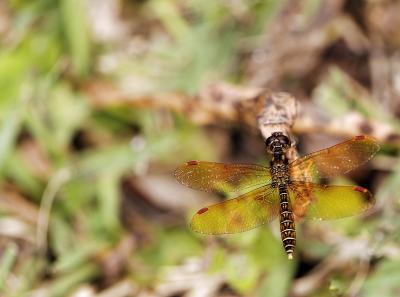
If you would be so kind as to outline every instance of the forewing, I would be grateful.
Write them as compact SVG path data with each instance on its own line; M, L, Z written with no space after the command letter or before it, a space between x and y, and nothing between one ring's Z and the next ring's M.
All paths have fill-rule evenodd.
M296 160L289 164L291 179L295 181L313 182L317 182L322 178L328 178L344 174L365 163L373 157L380 147L376 140L369 136L360 135L331 147L308 155L302 158Z
M175 171L175 177L182 184L191 188L208 192L234 192L249 191L265 185L269 183L271 179L269 169L260 165L246 164L230 164L196 161L190 161L178 167Z
M351 216L362 213L370 208L375 204L375 200L369 191L363 187L357 186L318 185L311 183L293 182L289 187L289 195L291 199L294 214L299 218L312 219L336 219Z
M279 195L277 190L268 185L259 188L236 198L232 199L207 207L201 209L192 217L191 227L193 231L206 234L222 234L243 232L269 222L278 216L279 208Z

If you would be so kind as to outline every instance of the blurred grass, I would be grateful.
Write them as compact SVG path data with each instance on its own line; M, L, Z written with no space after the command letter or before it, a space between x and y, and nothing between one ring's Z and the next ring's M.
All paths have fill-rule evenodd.
M163 93L169 91L197 94L206 84L218 80L244 83L248 71L244 62L252 50L263 44L265 32L275 24L277 14L282 16L282 1L164 1L158 0L117 2L131 8L122 12L121 20L129 23L129 35L106 42L95 36L90 25L96 21L89 14L93 1L64 0L58 1L42 0L34 1L9 0L4 13L10 16L8 32L0 40L0 191L16 193L39 213L46 229L41 230L48 249L40 250L17 231L14 237L2 231L0 245L0 287L6 296L68 296L85 284L99 291L125 278L143 288L152 290L167 279L170 267L182 268L193 259L200 259L198 278L208 275L222 277L235 296L287 296L300 273L307 274L309 270L295 261L287 262L278 234L265 227L244 234L215 238L194 235L188 228L183 211L162 206L151 200L148 193L127 194L123 184L159 171L168 180L176 164L191 159L216 160L220 158L229 159L226 146L232 137L232 131L224 125L199 128L183 117L165 110L120 106L98 107L89 100L84 84L101 79L111 82L135 96ZM364 233L383 242L375 250L378 263L366 278L361 292L366 296L399 296L398 252L400 224L396 223L398 214L399 166L394 166L369 183L383 202L378 214L374 214L367 223L354 218L323 225L351 240ZM399 132L398 116L390 114L368 95L362 98L349 75L339 68L332 66L314 87L309 97L323 110L335 117L350 111L356 111L375 121L388 124ZM312 264L328 257L334 249L316 237L299 239L299 250ZM345 293L353 277L339 270L315 296L328 296ZM321 1L304 1L303 18L310 19L318 13ZM399 160L397 147L383 152ZM1 210L2 215L11 216L24 223L28 223L16 214ZM60 172L68 172L67 177L51 187ZM299 237L314 227L312 223L299 229ZM384 251L393 247L395 256L391 257ZM131 245L124 246L126 238L133 239ZM245 132L243 138L253 137Z
M9 275L16 259L18 251L18 247L15 244L11 243L6 247L2 257L0 261L0 292L4 292L4 289L7 276Z

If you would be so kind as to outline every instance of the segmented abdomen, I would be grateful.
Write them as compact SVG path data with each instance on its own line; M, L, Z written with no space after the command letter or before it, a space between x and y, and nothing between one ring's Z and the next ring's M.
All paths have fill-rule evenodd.
M292 212L287 191L285 187L279 187L280 201L280 224L281 238L286 252L289 258L292 258L295 249L296 243L296 235L294 219L293 212Z

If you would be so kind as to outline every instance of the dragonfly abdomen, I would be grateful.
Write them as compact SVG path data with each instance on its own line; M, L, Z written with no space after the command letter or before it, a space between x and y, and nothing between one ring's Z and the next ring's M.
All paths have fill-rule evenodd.
M280 229L282 242L289 259L292 259L296 244L296 234L295 227L294 218L289 199L286 187L279 187L280 203Z

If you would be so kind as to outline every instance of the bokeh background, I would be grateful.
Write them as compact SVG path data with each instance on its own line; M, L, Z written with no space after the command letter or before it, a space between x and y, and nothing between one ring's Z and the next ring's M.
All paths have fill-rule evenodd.
M400 2L381 0L284 1L276 0L85 0L2 0L0 6L0 296L148 297L253 296L400 296L400 158ZM256 126L247 125L234 109L263 89L273 92L287 91L298 99L299 115L292 132L301 155L329 146L357 134L371 134L381 142L382 150L367 166L333 182L342 184L356 183L371 190L378 201L374 210L361 216L334 221L304 222L298 226L298 247L295 261L288 261L281 244L277 222L239 235L215 237L192 234L187 224L195 210L223 198L186 189L173 179L173 170L178 164L191 159L269 164L263 140Z

